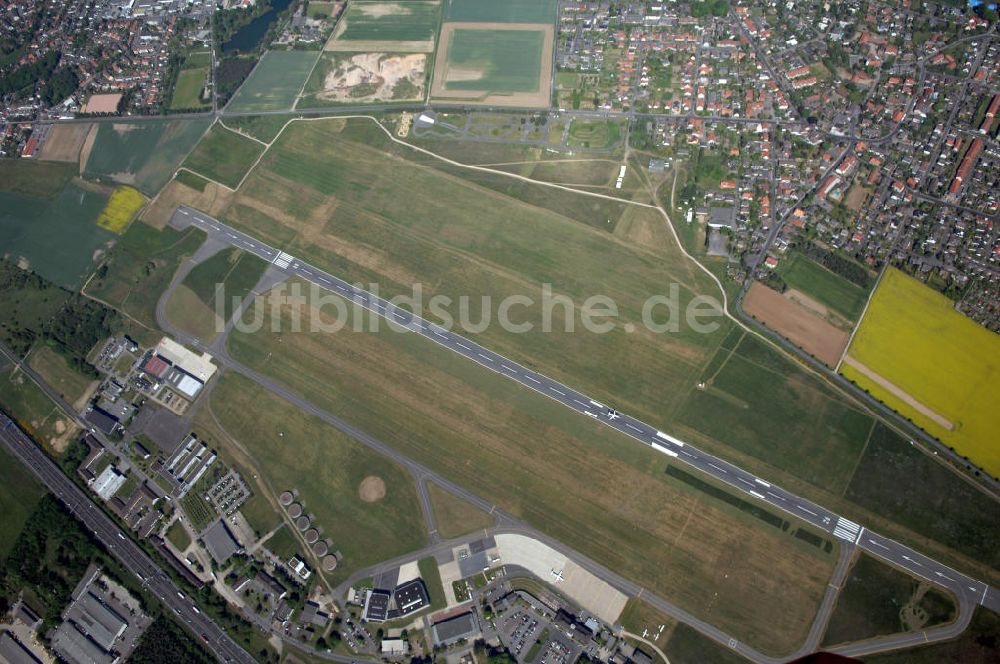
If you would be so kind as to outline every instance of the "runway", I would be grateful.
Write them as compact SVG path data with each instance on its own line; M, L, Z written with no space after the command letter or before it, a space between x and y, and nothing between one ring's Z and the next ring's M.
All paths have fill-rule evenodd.
M1000 592L985 583L964 575L910 548L784 489L626 414L613 411L606 405L453 332L444 329L283 251L276 249L197 210L183 206L176 210L170 222L174 228L182 229L192 225L207 233L211 238L248 251L283 271L290 277L297 277L335 293L397 326L419 335L457 354L599 422L671 458L706 474L753 499L767 504L776 510L803 520L841 540L854 544L875 556L953 592L965 607L980 604L1000 613Z

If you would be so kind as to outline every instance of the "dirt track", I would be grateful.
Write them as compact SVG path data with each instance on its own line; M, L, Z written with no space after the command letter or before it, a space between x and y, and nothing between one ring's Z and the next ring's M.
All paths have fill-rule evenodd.
M854 358L849 355L844 355L844 363L860 372L886 390L919 412L947 430L953 430L954 426L951 422L922 403L918 401L904 390Z
M547 24L519 24L486 22L468 23L449 22L442 24L434 66L433 80L431 88L431 98L443 101L460 101L464 104L476 105L531 107L548 108L550 104L550 94L553 71L552 51L554 40L554 26ZM538 90L533 92L493 93L488 90L477 91L473 90L449 91L445 89L445 83L450 80L459 80L449 76L448 54L452 33L457 29L502 30L523 30L542 31L544 35Z
M748 292L743 304L745 310L768 326L784 336L831 367L835 367L849 338L848 332L837 328L794 301L759 283L755 282Z

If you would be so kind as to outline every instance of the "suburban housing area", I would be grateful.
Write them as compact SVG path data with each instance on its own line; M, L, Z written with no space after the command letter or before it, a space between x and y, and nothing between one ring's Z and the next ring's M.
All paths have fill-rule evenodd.
M993 416L1000 404L1000 37L996 4L976 1L790 0L12 0L0 7L0 628L0 662L94 664L179 662L536 664L773 663L825 657L878 663L996 662L1000 621L1000 453Z

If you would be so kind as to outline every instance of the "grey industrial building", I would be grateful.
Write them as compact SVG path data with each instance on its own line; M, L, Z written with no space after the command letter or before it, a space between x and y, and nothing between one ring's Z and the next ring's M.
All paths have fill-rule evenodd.
M432 628L435 645L448 645L457 641L463 638L468 638L480 631L474 613L470 611L447 619L434 624Z

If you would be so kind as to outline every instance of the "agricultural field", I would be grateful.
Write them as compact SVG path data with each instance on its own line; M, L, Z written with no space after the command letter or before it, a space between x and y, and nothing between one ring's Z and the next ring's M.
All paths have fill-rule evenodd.
M445 539L451 539L490 527L495 522L493 517L472 504L453 495L433 482L427 482L427 488L434 514L439 535Z
M255 472L265 480L272 495L294 487L333 544L333 549L343 552L342 563L330 577L332 585L341 582L353 571L422 547L426 539L414 481L403 468L366 448L319 419L299 412L290 417L294 407L238 374L229 371L220 380L195 419L219 423L206 426L210 430L220 426L228 440L235 441L260 465ZM369 477L381 478L386 488L385 496L373 500L359 491L362 482Z
M797 291L787 291L781 294L759 282L754 282L741 305L746 312L783 336L830 367L836 367L848 342L849 332L836 326L823 317L816 309L805 306L802 296L796 297Z
M334 334L308 333L314 312L306 311L300 332L290 331L289 311L282 308L278 331L234 332L229 339L230 352L237 360L268 374L316 404L469 489L482 492L482 477L502 475L510 480L489 488L490 499L543 531L662 594L768 652L789 652L806 635L836 556L808 546L796 546L789 535L703 491L692 489L665 474L663 456L470 362L457 361L451 353L420 337L383 328L378 332L356 332L349 308L344 329ZM775 603L780 596L784 611L763 616L758 606ZM258 300L266 320L272 314L268 300ZM254 454L274 465L269 451ZM213 409L221 397L218 387L212 396ZM223 422L235 438L246 444L242 436ZM335 311L327 306L325 323Z
M81 159L85 164L84 171L87 176L111 179L119 183L132 185L147 195L153 196L169 181L177 167L195 145L211 122L211 118L187 120L154 120L132 123L95 123L92 135L84 146Z
M0 254L58 284L71 289L79 288L101 255L106 252L117 235L97 225L97 220L109 197L106 188L84 182L58 178L66 166L72 169L72 165L53 162L29 162L18 160L7 171L12 175L6 186L17 191L0 191ZM56 182L20 185L21 177L44 178L50 173L56 173Z
M436 55L431 97L444 100L507 105L548 107L552 68L551 56L554 30L552 26L535 24L512 26L484 23L447 23L442 26L440 41L441 45Z
M0 561L4 561L14 545L41 497L45 494L45 490L24 467L21 463L4 450L0 450L0 511L3 515L2 527L0 527Z
M226 118L224 123L226 127L248 135L267 143L272 141L289 120L289 116L283 115L257 115L255 116L242 116Z
M48 137L43 144L38 154L38 160L46 160L79 163L82 149L88 135L92 129L92 124L78 122L63 124L59 124L52 127Z
M929 583L921 581L862 552L852 567L839 595L822 643L829 646L897 633L918 631L953 621L958 614L954 597Z
M1000 448L996 444L996 428L993 416L1000 408L1000 393L995 388L995 378L1000 372L1000 337L955 311L951 300L918 281L895 269L889 269L884 275L848 351L850 360L840 367L841 373L995 476L1000 475Z
M182 232L169 228L158 230L142 222L138 222L131 225L85 287L86 293L127 314L146 329L146 338L156 342L158 327L155 316L156 305L183 259L193 254L205 239L205 234L192 227Z
M226 111L247 112L291 109L319 55L316 51L268 51L260 61L226 107Z
M403 54L399 53L352 53L324 52L312 73L297 104L297 108L312 108L343 103L402 101L416 101L424 99L426 88L426 75L427 55L420 53Z
M359 0L351 0L325 50L331 51L388 51L429 53L433 51L440 17L441 1L409 0L394 2Z
M209 130L183 163L183 167L230 188L235 188L240 182L263 151L265 147L260 143L248 138L217 124Z
M506 0L500 3L493 0L449 0L445 19L449 21L517 23L555 23L557 0Z
M106 205L97 218L97 225L118 235L122 234L146 203L145 197L137 190L128 186L121 186L115 188Z
M797 252L792 252L779 266L779 274L789 287L796 290L817 301L843 318L849 323L854 323L860 315L867 300L868 294L864 289Z
M94 377L84 375L68 363L65 357L48 346L37 344L30 354L29 365L53 388L69 403L79 408L83 408L82 398L91 392L91 388L96 384Z
M314 0L310 0L308 4L307 15L311 18L318 18L331 16L335 6L335 3L331 1Z

